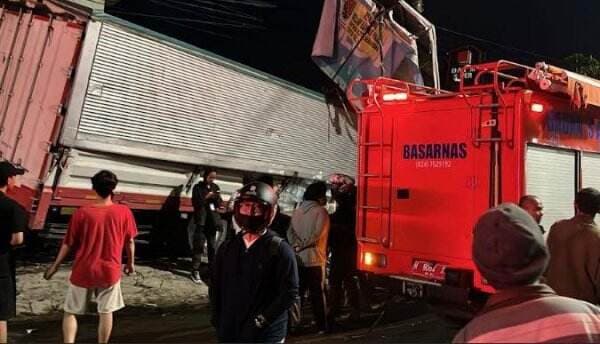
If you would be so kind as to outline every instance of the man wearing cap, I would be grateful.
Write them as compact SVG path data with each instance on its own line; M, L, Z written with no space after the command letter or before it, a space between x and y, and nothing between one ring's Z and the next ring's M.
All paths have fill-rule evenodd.
M575 200L575 209L576 215L571 219L559 221L551 227L547 242L551 257L548 269L546 273L546 282L560 295L580 299L597 305L600 304L600 229L594 221L595 215L600 209L600 192L593 188L585 188L577 193Z
M546 342L568 342L591 343L600 341L600 308L587 302L557 295L550 287L538 281L548 264L549 254L542 235L534 219L515 204L506 203L492 209L483 214L475 225L473 237L472 254L476 267L489 284L496 289L496 293L491 295L481 312L455 336L453 343Z
M16 315L16 289L15 268L13 259L11 256L11 247L22 244L23 240L23 233L27 224L27 215L25 210L15 201L6 196L8 190L12 189L18 185L18 176L23 175L25 171L21 168L15 166L7 161L2 161L0 164L0 343L7 343L7 320Z

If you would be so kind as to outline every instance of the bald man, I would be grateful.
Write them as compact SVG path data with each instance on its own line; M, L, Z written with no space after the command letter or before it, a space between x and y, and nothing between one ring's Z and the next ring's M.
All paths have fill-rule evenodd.
M536 196L532 195L524 195L519 201L519 206L524 210L535 220L539 227L543 235L545 231L541 223L542 218L544 214L543 211L543 204L540 199Z

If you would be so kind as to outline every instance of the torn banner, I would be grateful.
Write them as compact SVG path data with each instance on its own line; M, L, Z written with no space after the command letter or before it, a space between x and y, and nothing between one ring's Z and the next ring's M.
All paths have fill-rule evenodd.
M314 62L344 90L354 78L372 78L383 76L402 80L419 85L423 85L423 79L420 73L418 65L417 44L414 36L393 20L391 11L387 11L377 20L379 10L372 0L325 0L318 32L313 46L312 57ZM352 51L358 42L356 49ZM370 31L365 35L366 30Z

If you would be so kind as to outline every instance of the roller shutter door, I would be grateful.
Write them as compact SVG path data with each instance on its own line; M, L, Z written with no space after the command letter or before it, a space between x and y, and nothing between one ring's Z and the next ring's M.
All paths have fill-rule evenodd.
M526 193L538 196L542 200L544 207L544 216L542 220L542 224L547 231L552 224L558 220L572 217L574 215L573 204L576 182L576 152L536 146L528 146L526 158Z
M592 187L600 190L600 154L594 153L583 153L581 162L582 176L582 187Z

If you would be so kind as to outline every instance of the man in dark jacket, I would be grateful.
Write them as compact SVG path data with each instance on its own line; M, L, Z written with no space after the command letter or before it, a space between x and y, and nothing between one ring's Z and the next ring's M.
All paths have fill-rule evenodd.
M27 225L27 214L24 208L15 201L7 196L6 193L18 185L17 177L25 173L24 169L17 167L7 161L1 161L0 164L0 343L7 343L7 320L16 315L16 278L14 260L12 252L13 247L23 243L23 234Z
M295 257L291 247L268 228L273 219L276 196L272 188L265 183L255 182L242 187L235 201L234 208L234 217L241 230L234 238L224 243L218 250L209 291L211 304L212 318L220 342L267 342L272 343L283 342L287 333L288 309L298 298L298 273Z
M193 253L192 260L192 273L191 278L196 283L202 283L200 276L201 259L205 241L207 245L209 267L212 266L213 259L215 254L216 236L217 231L221 231L220 216L217 211L221 206L223 202L220 193L220 189L214 182L217 176L216 170L206 169L203 175L203 181L194 186L192 196L192 201L194 209L194 219L196 226L194 231L192 249Z
M337 203L336 211L331 216L331 225L328 242L331 254L330 259L330 270L329 279L331 307L329 314L329 324L332 326L335 322L335 317L339 315L342 307L344 296L344 290L347 291L349 304L352 308L351 318L355 319L360 316L360 295L359 280L356 271L356 263L357 249L355 228L356 218L356 187L352 184L346 184L340 185L332 184L332 190L333 196Z

